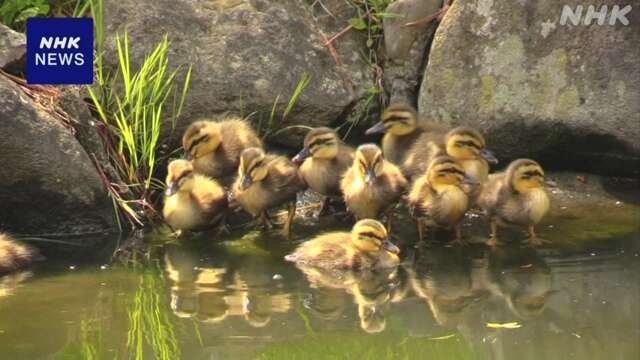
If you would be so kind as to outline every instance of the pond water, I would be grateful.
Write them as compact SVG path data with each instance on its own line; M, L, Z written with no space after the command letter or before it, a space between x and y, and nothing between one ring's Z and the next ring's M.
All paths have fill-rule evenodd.
M0 278L0 358L6 359L346 359L636 359L640 351L640 259L637 245L640 234L569 252L554 247L535 250L515 245L493 250L477 244L461 249L437 244L415 250L413 234L400 225L394 240L402 249L403 266L392 272L369 274L344 274L338 279L316 272L305 273L281 258L296 245L314 234L316 229L345 228L349 226L325 219L326 224L297 224L295 238L289 242L277 233L241 232L212 242L213 235L204 235L155 247L145 267L104 266L108 258L85 262L49 262L24 272Z

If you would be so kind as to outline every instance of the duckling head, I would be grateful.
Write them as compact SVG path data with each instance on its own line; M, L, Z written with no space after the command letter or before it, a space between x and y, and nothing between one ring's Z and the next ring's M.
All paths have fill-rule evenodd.
M464 183L477 184L478 181L465 174L464 168L462 166L457 160L449 156L437 156L430 164L426 171L429 183L435 187L442 186L451 186L449 185L458 186Z
M192 190L194 185L194 178L193 167L190 161L179 159L171 162L168 166L168 173L166 179L167 190L166 190L165 194L168 198L179 192L185 191L188 192Z
M264 179L268 172L265 153L262 149L255 147L245 149L241 154L238 174L240 181L240 189L245 190L250 187L253 183L258 182Z
M303 148L292 160L295 164L301 164L304 160L310 156L319 159L332 159L336 157L338 153L338 145L340 140L334 130L326 127L313 128L305 137Z
M493 154L493 153L485 148L485 139L479 132L474 129L465 127L458 127L451 130L446 136L446 148L447 154L459 160L475 160L482 158L488 162L494 164L498 163L498 159Z
M556 186L553 182L545 179L544 172L542 168L536 161L528 159L519 159L512 162L506 170L506 178L513 189L518 192L524 192L539 188L546 186Z
M386 321L385 312L383 306L375 305L361 305L361 303L358 307L358 313L360 320L360 325L362 329L368 333L378 333L383 331L386 327Z
M355 170L358 177L364 180L365 184L371 185L384 169L384 160L381 149L376 144L364 144L357 149L354 161Z
M381 121L376 124L367 130L364 134L369 135L379 133L384 133L388 132L392 134L401 136L406 135L414 131L417 126L417 112L412 106L404 103L398 103L390 105L383 113Z
M352 229L351 239L356 249L366 253L374 254L379 254L384 251L385 251L397 258L400 251L398 247L388 240L388 234L386 229L382 223L372 219L365 219L357 222Z
M217 123L210 121L198 121L191 124L184 133L182 140L184 150L193 158L197 158L215 151L220 146L221 140L221 132Z

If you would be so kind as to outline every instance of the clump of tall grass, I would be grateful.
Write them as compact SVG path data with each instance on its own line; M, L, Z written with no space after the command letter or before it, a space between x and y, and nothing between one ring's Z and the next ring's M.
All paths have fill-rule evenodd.
M294 125L285 127L275 131L273 130L275 125L277 111L280 101L281 94L278 94L274 101L266 123L265 124L263 113L259 114L259 117L257 127L259 135L264 139L280 134L282 132L295 128L310 128L306 126ZM300 96L310 83L312 78L311 75L305 72L297 83L288 101L281 117L280 121L284 123L296 104Z
M168 118L172 131L181 112L191 77L191 68L187 68L182 85L178 86L176 79L182 68L170 70L167 53L170 43L166 35L144 59L138 68L134 69L131 64L128 36L126 31L122 37L116 34L116 44L118 56L118 70L110 74L105 68L102 50L103 38L103 26L102 21L103 7L102 0L90 0L96 35L96 83L87 89L94 109L103 125L101 135L111 162L121 178L126 184L126 189L116 186L108 186L115 203L132 225L143 225L144 217L153 214L152 199L155 190L162 188L161 182L154 178L158 157L161 131L164 131L163 125ZM121 194L126 193L130 194L127 198Z

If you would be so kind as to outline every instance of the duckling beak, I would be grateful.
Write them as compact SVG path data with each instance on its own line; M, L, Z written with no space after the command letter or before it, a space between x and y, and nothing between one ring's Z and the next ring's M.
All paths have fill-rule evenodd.
M480 184L480 182L478 180L471 176L467 174L465 174L463 179L462 182L463 183L467 184L476 185Z
M376 176L374 170L370 168L368 168L365 173L365 177L364 178L365 184L370 185L372 184Z
M311 155L311 152L309 148L305 147L299 152L299 153L292 158L292 162L297 165L301 164L307 158Z
M498 160L491 151L486 149L482 149L480 152L480 156L485 159L488 163L493 164L498 164L499 161Z
M378 123L366 130L365 135L369 135L382 133L386 132L386 129L383 123L382 122L378 122Z
M384 240L382 244L382 245L385 250L394 254L397 255L400 253L400 249L394 244L392 243L388 240Z
M555 188L557 187L557 183L554 181L550 179L546 179L545 177L544 184L548 187Z
M240 188L241 190L245 190L251 186L252 182L252 181L251 177L243 173L240 184Z
M171 182L165 193L166 197L170 197L176 194L178 190L178 182L176 181L172 182Z

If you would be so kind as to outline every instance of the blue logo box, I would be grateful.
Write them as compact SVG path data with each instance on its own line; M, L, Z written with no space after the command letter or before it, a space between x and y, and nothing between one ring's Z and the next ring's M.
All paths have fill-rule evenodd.
M48 18L34 17L27 19L26 25L27 45L27 59L26 76L28 84L91 84L93 80L93 18Z

